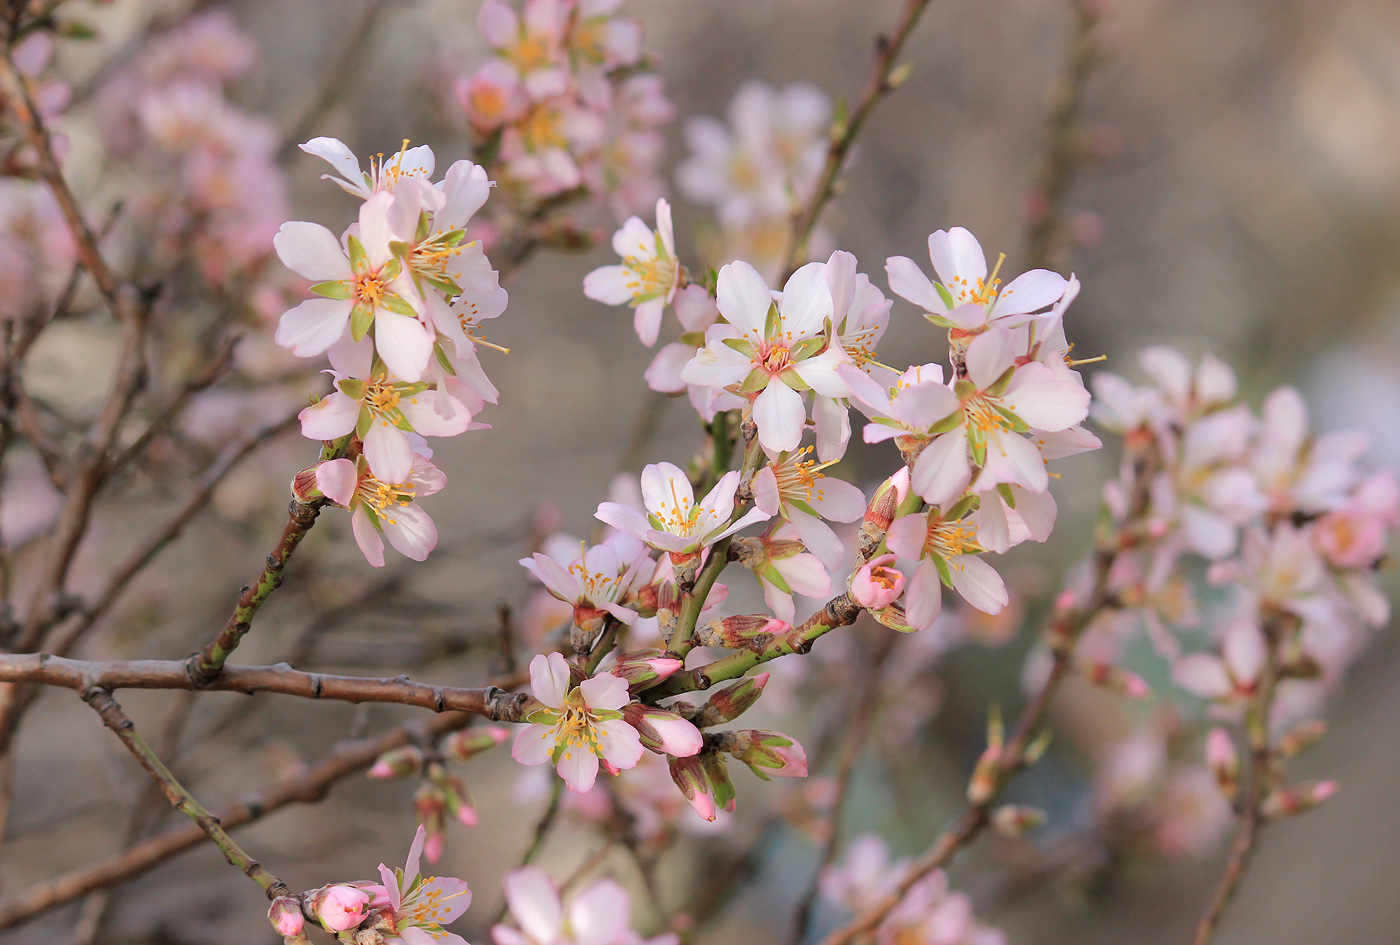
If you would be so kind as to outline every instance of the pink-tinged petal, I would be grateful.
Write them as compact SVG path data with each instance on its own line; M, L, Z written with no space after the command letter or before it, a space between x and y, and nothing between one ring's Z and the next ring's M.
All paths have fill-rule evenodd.
M686 332L700 332L706 330L717 321L719 313L716 304L703 287L692 283L679 290L676 295L673 302L675 313Z
M954 392L938 381L929 381L909 386L901 390L891 403L891 411L889 416L911 429L924 429L932 426L960 409L961 402Z
M967 433L965 427L959 427L953 431L935 438L918 457L912 470L911 485L915 492L931 504L945 509L963 494L971 480L971 467L968 455Z
M1069 281L1059 274L1045 269L1034 269L1015 277L999 294L994 307L994 314L998 317L1034 312L1047 307L1064 297Z
M837 371L838 366L848 362L846 354L840 349L833 347L815 356L796 363L792 370L819 395L831 398L843 398L849 395L849 391Z
M656 218L657 224L656 231L661 240L662 246L666 254L671 257L675 257L674 236L672 213L669 203L663 198L658 198L656 206Z
M939 295L931 280L912 259L903 256L887 257L885 268L887 279L892 292L932 314L940 314L946 312L948 308Z
M839 568L845 552L844 547L832 529L817 518L795 508L789 510L789 521L803 543L820 564L832 570Z
M784 384L780 378L773 378L754 401L753 418L758 427L759 440L763 447L770 452L792 451L800 445L806 417L801 394Z
M985 462L976 482L976 491L984 492L1001 483L1018 484L1032 491L1041 492L1048 488L1048 477L1044 462L1036 446L1022 436L1005 432L993 433L987 438Z
M620 719L613 719L598 724L594 727L598 737L598 744L604 760L617 769L625 770L635 767L645 750L635 729Z
M781 496L772 464L763 467L754 478L753 483L755 505L770 516L777 514L781 506Z
M720 342L714 342L694 352L693 358L681 369L681 379L686 383L718 388L722 388L742 382L754 367L753 360Z
M343 142L335 138L321 136L299 145L300 150L327 161L339 175L348 182L357 184L363 189L363 176L358 158L353 153Z
M538 945L537 941L530 939L511 927L503 924L496 924L491 927L491 934L494 945Z
M571 687L570 669L564 657L560 653L537 654L530 663L531 689L535 698L547 707L559 710L563 707L565 698Z
M757 508L752 508L743 515L731 525L718 533L707 536L707 542L712 543L716 542L754 524L768 520L771 516ZM715 600L712 595L711 600Z
M442 189L444 204L435 217L435 224L439 227L447 226L453 228L463 227L487 200L492 187L484 168L466 160L458 160L450 166L445 176Z
M520 563L536 577L558 598L571 603L577 601L580 591L578 580L574 573L546 555L535 552L531 558L520 559Z
M793 340L817 335L823 330L825 322L833 317L832 299L825 283L824 264L815 262L800 267L786 282L779 305L784 333L789 334Z
M654 231L637 216L630 216L614 234L611 241L612 248L619 256L649 259L655 257Z
M630 930L631 918L631 902L627 892L614 880L604 879L592 883L577 895L569 908L569 922L575 945L617 945Z
M627 608L617 604L604 602L599 604L599 608L611 614L620 621L629 626L635 623L639 616L636 611Z
M503 889L512 914L524 933L536 943L554 943L563 929L563 911L558 892L553 883L542 870L532 866L508 872L503 879Z
M838 461L843 458L850 439L851 430L848 405L842 400L818 395L814 397L813 418L816 430L816 447L819 460L824 463Z
M656 298L638 304L634 311L634 329L642 343L648 347L654 346L657 340L666 303L664 298Z
M375 420L363 438L365 457L374 476L382 483L395 484L404 482L410 474L413 466L413 456L407 436L403 431L383 420Z
M514 760L523 765L532 766L543 764L551 760L556 741L554 735L555 727L541 724L531 724L518 733L512 747L511 755Z
M446 925L456 920L468 909L472 899L472 894L466 881L451 877L434 877L424 882L419 891L420 900L431 901L435 910L434 921L440 925Z
M675 757L688 757L699 753L703 746L703 738L699 729L689 721L675 714L662 711L647 712L645 720L655 732L661 744L661 750Z
M823 275L837 321L849 312L855 300L857 275L857 261L855 256L848 252L838 250L833 252L827 261Z
M1006 507L1000 496L994 493L983 493L981 497L981 503L975 515L977 541L984 548L993 553L1004 554L1012 545L1011 530Z
M316 440L333 440L353 432L360 413L360 405L358 401L336 390L323 399L301 411L299 417L303 436Z
M906 603L906 619L909 625L917 629L925 629L933 624L941 612L941 602L942 584L937 568L931 559L926 559L920 563L907 587L905 599Z
M863 517L867 503L863 491L851 483L832 477L826 477L817 481L808 502L821 517L829 521L847 523L856 521Z
M353 303L347 300L313 298L304 301L281 316L275 335L275 342L300 357L312 357L322 354L346 334Z
M1183 688L1205 699L1219 699L1229 695L1233 687L1221 659L1207 653L1195 653L1186 656L1177 661L1173 667L1172 674L1174 681Z
M1088 390L1074 380L1056 377L1051 369L1037 362L1031 362L1018 368L1006 393L1002 399L1003 404L1033 428L1050 432L1058 432L1079 424L1087 417L1091 397Z
M632 287L636 280L631 270L621 265L610 265L598 268L588 273L584 278L583 291L586 297L608 305L622 305L631 301L634 294Z
M568 789L575 793L585 793L593 787L598 773L599 765L598 757L577 742L565 748L557 764L557 771Z
M595 517L606 524L640 540L646 541L651 527L642 514L633 508L614 502L604 502L599 504L595 513Z
M1027 533L1026 537L1037 542L1043 542L1047 540L1053 529L1057 514L1056 502L1049 492L1036 493L1013 486L1012 490L1016 500L1013 521L1018 518ZM1013 526L1013 544L1023 540L1017 535L1017 531Z
M352 513L352 530L358 546L368 562L375 567L384 567L383 543L379 533L370 522L365 512L357 507Z
M436 545L439 538L436 527L431 518L416 503L388 508L381 516L385 536L396 550L415 561L424 561Z
M954 589L971 605L982 612L993 615L1000 613L1008 603L1009 597L1002 578L994 568L979 557L971 555L957 555L949 560L950 574Z
M831 581L826 569L814 554L799 554L791 557L774 561L773 565L794 592L808 598L825 598L830 593ZM791 623L791 617L783 617L785 622Z
M891 413L891 404L887 389L853 364L838 365L836 369L838 376L850 392L850 396L867 415L873 417L889 417Z
M394 237L389 222L389 213L394 197L392 193L383 191L368 198L361 206L359 214L359 238L365 251L367 261L371 269L377 270L393 256L388 246Z
M923 551L928 535L928 520L925 514L911 514L896 519L889 528L886 535L886 544L891 550L902 558L917 560L923 556Z
M418 319L391 312L381 308L376 310L374 322L376 350L391 372L408 382L416 382L420 380L433 356L433 340Z
M958 305L943 316L956 327L966 331L978 330L987 324L987 308L980 302L969 302L964 304Z
M383 908L379 903L383 901L396 912L401 906L401 891L398 883L398 879L393 869L381 863L378 868L383 885L376 887L370 887L365 890L376 897L370 902L370 908Z
M454 436L466 431L470 425L472 417L466 405L457 397L446 395L444 404L440 405L425 393L400 402L399 406L415 432L423 436ZM443 413L440 408L445 406L447 413Z
M960 277L968 281L974 291L979 280L986 278L987 270L984 252L974 235L962 227L954 227L948 231L939 230L929 236L928 244L931 261L942 283L950 286L953 279Z
M969 377L980 391L992 386L1016 360L1016 334L1009 329L993 328L975 337L969 344L966 355L966 364Z
M795 604L792 595L782 590L761 574L757 574L762 588L765 604L779 620L789 623L795 618Z
M1254 620L1244 619L1232 623L1225 631L1222 649L1225 665L1233 679L1240 684L1250 684L1257 680L1266 661L1267 647L1262 633Z
M338 377L369 379L371 370L374 352L373 339L367 336L356 343L347 331L326 352L333 371Z
M717 284L717 307L727 321L742 334L755 341L763 337L768 310L773 302L768 286L754 267L744 261L734 261L719 269Z
M348 506L353 497L358 480L358 476L354 461L342 458L321 463L316 470L317 487L331 501L343 506Z
M319 224L300 221L291 221L283 224L273 239L274 247L279 257L288 268L313 282L350 280L354 274L341 243L330 230Z
M426 829L421 823L417 830L408 855L406 859L403 876L403 888L410 888L417 879L419 874L420 860L427 836Z
M398 938L406 945L460 945L467 945L464 939L454 933L444 931L440 933L431 933L419 926L408 926L401 929L398 934ZM441 835L437 836L441 839Z
M1075 427L1055 433L1035 431L1036 440L1044 460L1052 460L1089 451L1100 449L1102 444L1098 437L1083 427Z
M674 511L677 504L688 508L694 502L694 495L688 476L675 465L667 462L645 466L640 477L640 484L643 504L646 509L664 519L666 510Z
M579 687L585 704L589 709L612 711L619 710L630 701L627 682L620 677L609 673L601 673L581 682Z
M644 373L644 378L651 390L666 393L682 393L687 389L687 383L682 377L682 372L686 364L694 357L695 349L683 343L675 342L662 346Z

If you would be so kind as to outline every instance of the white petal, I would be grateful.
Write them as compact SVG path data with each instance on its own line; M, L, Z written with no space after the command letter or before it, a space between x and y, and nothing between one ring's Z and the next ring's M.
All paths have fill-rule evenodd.
M316 473L317 488L331 501L341 505L348 505L353 497L358 478L354 461L342 458L322 463L317 466Z
M819 460L824 463L837 461L843 458L850 438L851 429L849 417L849 409L845 401L819 395L814 397L813 416L816 429L816 447Z
M375 567L384 567L383 543L378 531L373 527L363 509L357 507L352 514L352 530L358 546L369 563Z
M532 693L537 700L546 706L555 709L563 708L565 698L571 686L570 670L566 661L562 655L557 653L536 654L529 666Z
M759 440L764 448L771 452L792 451L800 445L806 417L801 395L775 377L754 401L753 417L758 427Z
M621 710L630 700L626 681L610 673L601 673L581 682L579 688L585 704L591 709L604 710Z
M273 239L274 247L280 259L289 269L314 282L349 280L354 275L340 242L330 230L320 224L298 221L291 221L283 224Z
M1001 576L993 567L979 557L970 555L958 555L949 560L950 574L954 588L967 602L980 611L994 615L1000 613L1009 601L1008 594Z
M906 619L909 625L917 629L925 629L935 621L941 611L941 599L942 585L936 565L930 558L920 563L908 585L905 596L906 606Z
M1060 300L1065 293L1069 282L1060 274L1044 269L1036 269L1023 273L1014 279L999 293L994 308L994 314L999 317L1034 312L1047 307Z
M1016 356L1015 345L1016 335L1009 329L992 328L974 338L968 346L966 360L968 376L980 391L992 386L1015 361Z
M359 160L348 147L338 139L330 137L316 137L298 146L300 150L321 158L331 164L335 171L349 183L363 185L363 177Z
M645 750L635 729L620 719L613 719L597 725L599 747L605 759L615 767L625 770L636 766Z
M300 357L311 357L322 354L346 334L353 302L312 297L282 315L275 334L275 342Z
M549 762L556 742L553 736L555 730L553 726L538 724L530 724L518 732L511 751L512 759L523 765L532 766Z
M946 508L963 494L971 478L971 467L968 455L967 433L965 427L959 427L953 431L938 437L924 449L916 461L912 470L911 485L915 492L932 505Z
M420 380L432 357L433 341L427 331L417 319L402 315L381 308L376 310L374 322L376 350L391 372L408 382L416 382Z
M938 231L930 235L928 242L931 261L942 283L949 286L954 278L959 277L968 281L974 291L979 280L985 279L987 272L984 252L975 237L963 227L954 227L949 231Z
M891 291L932 314L940 314L946 312L948 307L939 295L932 281L913 260L903 256L896 256L886 259L885 270Z
M435 525L429 516L417 505L411 503L403 506L391 507L380 515L385 535L396 550L415 561L424 561L437 544L438 536Z
M832 300L825 283L824 272L825 266L821 263L808 263L795 271L785 284L779 306L784 331L796 339L814 336L821 332L826 321L833 316Z
M834 571L839 567L844 556L844 547L832 529L819 519L797 509L790 509L789 514L789 521L807 548L818 561L827 568Z
M332 440L346 435L354 431L360 412L360 402L337 390L321 400L301 411L299 417L303 436L316 440Z
M503 888L511 913L524 932L537 943L553 943L563 929L563 912L557 889L545 873L538 868L528 867L508 872L503 879ZM498 0L488 0L487 6L495 5Z
M376 479L390 485L404 482L412 470L413 456L406 433L384 420L376 419L364 436L364 455Z
M577 895L569 908L570 925L575 945L617 945L631 928L631 904L629 895L616 881L604 879L591 884Z
M599 768L598 757L591 751L576 743L565 748L556 768L569 790L575 793L586 793L594 786Z
M734 261L719 269L717 284L717 305L724 318L742 334L751 335L753 340L762 338L769 308L773 303L771 294L762 277L752 265L742 261Z
M584 295L589 298L610 305L621 305L630 302L634 294L631 286L636 281L631 270L621 265L611 265L597 268L585 276L583 286Z

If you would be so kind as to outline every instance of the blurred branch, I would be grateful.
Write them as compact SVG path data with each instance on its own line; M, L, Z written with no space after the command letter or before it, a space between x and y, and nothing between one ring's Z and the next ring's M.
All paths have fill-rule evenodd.
M799 267L806 254L810 237L825 206L835 194L839 179L852 146L878 101L902 82L907 72L897 68L896 60L930 0L906 0L900 20L891 34L877 36L875 61L857 104L844 121L839 114L833 128L825 162L814 192L807 206L799 208L793 213L790 242L786 256L789 273Z
M526 697L495 686L472 689L428 685L404 677L366 678L301 672L285 664L229 667L207 684L195 683L187 674L185 661L134 660L130 661L81 661L39 653L0 655L0 681L36 683L84 691L94 687L105 689L148 689L229 691L246 693L271 692L308 698L352 702L381 702L412 705L437 711L467 711L499 721L518 721Z
M1062 210L1077 164L1084 154L1084 144L1079 133L1077 118L1088 78L1101 59L1100 52L1091 35L1100 19L1102 4L1091 0L1073 0L1075 27L1068 54L1065 73L1054 88L1049 120L1049 134L1044 161L1032 193L1033 213L1027 236L1028 268L1053 268L1063 231Z
M291 892L285 884L244 851L227 833L217 817L200 804L174 776L145 741L108 690L100 685L87 687L82 697L99 715L106 726L111 729L159 785L175 809L188 816L221 851L230 864L237 867L262 888L269 900Z

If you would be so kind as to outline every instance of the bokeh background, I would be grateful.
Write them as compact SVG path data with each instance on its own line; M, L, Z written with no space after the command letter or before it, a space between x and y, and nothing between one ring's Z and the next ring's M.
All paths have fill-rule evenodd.
M1135 350L1151 342L1216 353L1235 366L1250 399L1289 381L1309 395L1317 427L1356 426L1372 432L1377 461L1400 461L1400 6L1386 0L1115 0L1093 35L1103 57L1086 82L1079 122L1093 153L1077 163L1063 213L1072 238L1057 249L1055 265L1084 283L1068 323L1076 349L1136 378ZM512 303L489 334L512 353L484 359L502 394L488 432L453 439L440 452L453 484L431 507L444 543L425 566L397 559L380 575L358 559L345 521L325 515L238 658L365 674L408 672L431 681L479 685L494 665L497 606L522 604L530 588L518 564L544 516L581 535L627 455L684 462L699 444L700 429L685 402L667 403L644 436L646 350L625 316L581 297L582 275L611 256L602 250L577 256L541 251L507 281ZM966 225L1015 273L1025 266L1028 194L1045 159L1050 96L1064 75L1075 13L1061 0L938 0L905 51L914 72L872 117L825 227L883 285L882 260L893 253L919 258L932 229ZM1219 943L1373 945L1400 940L1400 741L1400 650L1385 632L1338 696L1327 741L1295 766L1301 776L1339 778L1342 792L1321 810L1270 829ZM482 57L474 0L395 0L368 5L364 0L250 0L221 4L258 43L261 61L234 91L237 105L291 132L329 81L338 99L307 132L341 137L358 153L395 150L403 137L434 146L441 164L469 155L465 123L445 108L441 77ZM680 117L669 132L668 164L684 155L679 126L687 114L720 115L743 79L808 83L852 99L868 71L874 34L896 19L894 0L628 0ZM47 693L17 740L15 804L0 853L0 897L119 848L129 836L174 823L178 815L142 803L144 776L71 692ZM1014 884L994 878L1010 861L995 841L959 862L951 876L1014 943L1185 942L1220 868L1216 857L1081 864ZM280 486L310 454L294 437L228 482L208 515L88 642L81 655L181 657L209 635L279 527ZM881 829L899 854L918 852L950 813L981 742L987 701L1014 703L1028 627L1010 642L969 644L929 671L938 711L904 739L878 738L855 781L847 830ZM350 734L376 730L411 713L282 699L130 693L124 702L146 730L165 733L177 771L209 806L239 797ZM4 942L271 942L259 896L209 848L199 848L122 887L3 934ZM782 942L792 905L817 861L814 842L773 817L788 789L740 775L741 814L724 832L691 834L661 863L667 911L685 909L757 841L743 893L717 903L700 942ZM290 807L239 833L246 846L298 889L365 875L402 855L412 833L411 784L354 777L317 805ZM543 780L523 776L502 751L467 768L483 822L472 832L453 827L440 873L468 878L477 901L458 930L477 943L499 904L499 873L518 859L546 799ZM1065 464L1059 529L1048 548L1018 549L1008 573L1045 592L1084 551L1098 485L1114 466L1110 451ZM61 49L58 69L80 87L192 9L186 4L121 0L90 12L101 38ZM320 161L284 151L294 218L348 224L354 204L319 179ZM36 351L36 375L61 392L72 378L100 376L108 348L73 334ZM1073 824L1085 777L1068 752L1017 790ZM936 358L939 339L899 300L881 359L902 364ZM106 168L94 148L92 104L65 117L76 180L99 193ZM1091 693L1074 690L1057 706L1058 719L1090 742L1121 722ZM563 877L597 845L586 827L568 824L553 836L541 862ZM129 506L108 509L99 528L113 542L168 500L156 483ZM798 735L813 737L823 712L803 702L761 709ZM846 477L865 484L883 475L890 456L854 448ZM677 230L684 253L703 210L676 199ZM349 68L330 75L364 23L371 26ZM631 862L618 854L603 864L634 884Z

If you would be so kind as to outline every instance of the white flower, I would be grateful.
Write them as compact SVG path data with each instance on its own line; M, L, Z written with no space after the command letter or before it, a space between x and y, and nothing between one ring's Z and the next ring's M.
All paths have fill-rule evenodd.
M730 524L734 509L734 497L739 484L739 473L733 470L725 474L703 500L697 503L688 476L670 462L645 466L641 476L642 497L647 514L643 515L634 508L615 502L602 502L595 513L599 520L674 556L696 555L704 548L751 524L768 519L770 514L754 507Z
M393 192L400 180L430 180L434 169L435 158L431 148L425 145L409 148L407 144L386 163L382 158L371 158L369 171L362 171L359 160L349 148L337 138L317 137L298 146L301 150L328 161L340 176L330 174L322 175L322 179L330 180L352 195L365 199L382 192Z
M681 265L675 254L671 210L665 199L658 199L656 206L657 229L653 232L638 216L630 217L614 235L612 241L613 250L624 260L621 265L604 266L590 272L584 279L585 297L611 305L627 304L635 309L634 326L641 341L649 347L656 343L664 309L675 297L681 274Z

